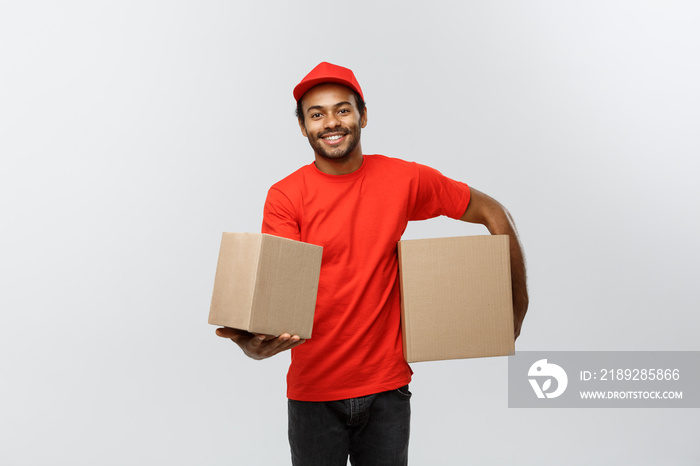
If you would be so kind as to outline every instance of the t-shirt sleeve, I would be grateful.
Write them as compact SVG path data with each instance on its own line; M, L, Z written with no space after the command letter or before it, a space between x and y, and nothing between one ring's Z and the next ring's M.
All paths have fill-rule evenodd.
M461 218L469 204L470 196L470 190L467 184L446 177L436 170L424 165L417 164L418 176L417 190L410 220L423 220L443 215L456 219Z
M288 238L294 240L300 241L300 234L299 223L293 205L287 196L279 190L272 186L268 192L263 211L263 222L261 232L272 235Z

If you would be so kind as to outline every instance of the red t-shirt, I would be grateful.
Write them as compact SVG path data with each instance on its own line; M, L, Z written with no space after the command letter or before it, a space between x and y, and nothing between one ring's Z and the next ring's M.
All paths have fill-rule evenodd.
M303 401L327 401L351 398L395 389L409 383L412 373L403 356L400 323L400 298L396 247L409 220L420 220L443 215L459 219L466 210L470 197L468 185L449 179L430 167L379 155L364 155L362 167L350 174L335 176L320 172L312 162L270 187L265 205L262 232L323 246L323 256L312 337L303 344L292 349L292 359L287 378L289 399Z

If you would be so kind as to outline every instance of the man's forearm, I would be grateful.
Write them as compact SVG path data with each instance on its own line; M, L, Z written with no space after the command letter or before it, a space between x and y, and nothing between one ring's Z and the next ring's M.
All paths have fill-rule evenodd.
M527 287L526 269L523 251L518 235L510 215L506 212L512 225L511 232L507 233L510 239L510 251L511 273L512 291L514 318L514 323L515 339L519 336L522 324L526 314L529 302Z

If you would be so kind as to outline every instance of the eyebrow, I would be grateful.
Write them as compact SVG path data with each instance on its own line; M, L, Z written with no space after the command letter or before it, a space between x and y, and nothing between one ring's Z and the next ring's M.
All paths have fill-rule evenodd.
M314 106L312 106L308 108L306 113L308 114L310 111L315 110L324 110L326 107L318 105ZM352 103L348 101L343 101L333 105L332 108L337 108L346 105L352 105Z

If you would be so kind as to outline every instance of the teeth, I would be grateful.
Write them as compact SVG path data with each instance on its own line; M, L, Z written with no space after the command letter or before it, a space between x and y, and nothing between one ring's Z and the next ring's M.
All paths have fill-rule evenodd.
M343 136L339 135L333 135L335 136L330 136L325 138L326 140L333 141L340 139Z

